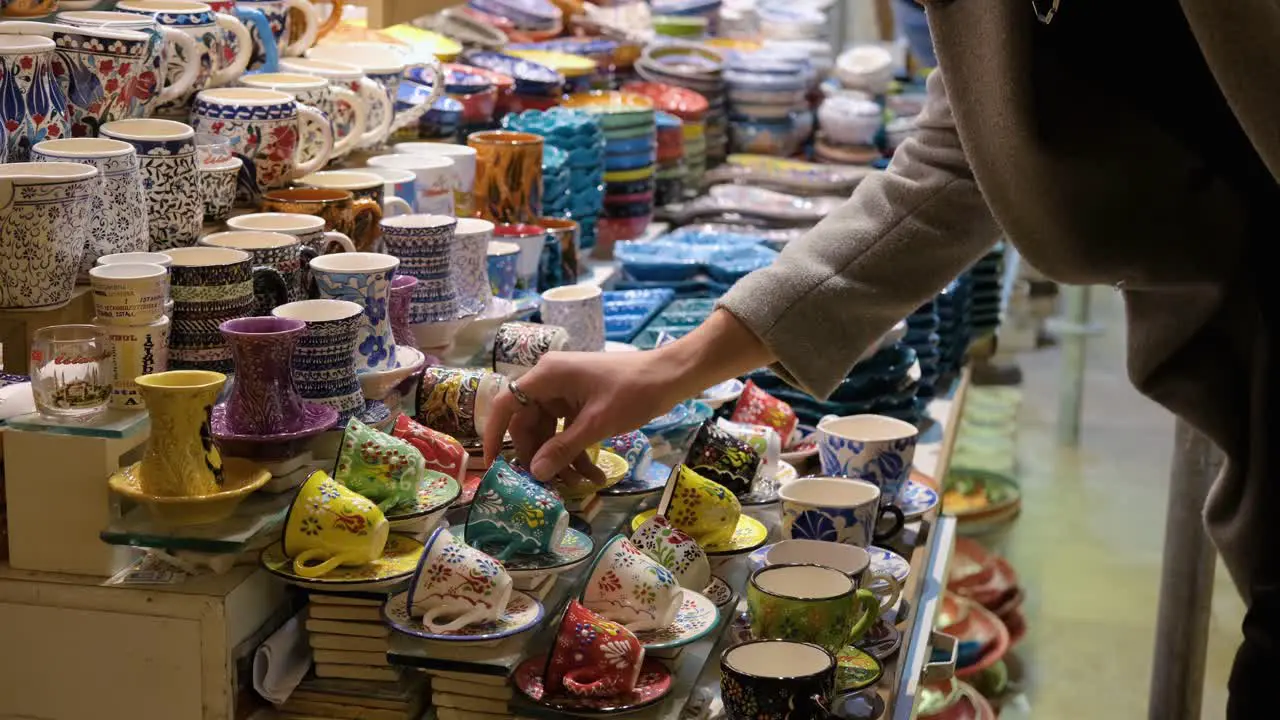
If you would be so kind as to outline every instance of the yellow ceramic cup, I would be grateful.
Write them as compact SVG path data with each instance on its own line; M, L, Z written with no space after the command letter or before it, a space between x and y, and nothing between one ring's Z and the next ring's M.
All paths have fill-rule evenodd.
M741 513L741 506L736 496L725 487L698 474L684 465L678 465L669 480L658 508L658 514L665 516L673 526L691 536L702 546L728 543L734 536Z
M135 381L147 407L151 424L151 433L141 465L140 486L148 494L169 497L184 497L208 495L222 491L224 482L222 460L210 430L210 412L227 377L219 372L195 370L176 370L139 376Z
M380 509L365 497L340 485L324 471L315 471L298 491L286 517L283 544L285 555L293 559L294 574L307 578L319 577L341 566L358 566L372 562L382 556L389 533L389 525Z

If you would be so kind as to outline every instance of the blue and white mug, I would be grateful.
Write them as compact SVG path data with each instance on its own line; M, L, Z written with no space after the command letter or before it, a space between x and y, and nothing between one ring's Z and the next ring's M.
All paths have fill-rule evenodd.
M382 241L387 252L401 259L400 273L414 277L419 281L414 290L410 313L410 323L414 325L451 320L457 318L459 307L457 293L452 275L453 241L457 219L446 215L412 214L382 219L381 223Z
M344 427L349 419L365 409L365 401L356 371L354 350L363 316L363 307L353 302L326 300L305 300L280 305L271 312L274 317L300 320L306 323L308 331L300 340L292 362L295 386L302 398L334 408L340 415L334 427Z
M861 414L843 417L829 416L822 418L817 427L819 453L822 472L825 476L854 478L871 483L881 490L883 503L892 504L908 481L919 433L915 425L890 417L872 414Z
M390 282L401 262L396 257L378 253L355 252L331 254L314 258L308 266L316 297L350 301L364 308L353 355L357 371L361 373L396 369L395 344L387 310L390 297Z
M901 510L893 505L880 506L881 492L875 485L863 481L837 477L800 478L780 487L777 492L781 500L782 520L782 534L784 538L816 540L854 545L865 548L892 538L902 529L904 518ZM878 523L886 513L893 519L888 531L877 532Z

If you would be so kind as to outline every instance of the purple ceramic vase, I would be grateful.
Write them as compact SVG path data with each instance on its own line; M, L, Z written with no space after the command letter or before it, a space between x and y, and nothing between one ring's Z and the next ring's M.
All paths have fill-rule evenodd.
M218 327L230 347L235 367L235 376L230 396L226 403L227 426L233 433L245 435L273 435L300 431L306 423L306 407L294 384L292 360L299 341L306 332L306 323L300 320L275 317L249 317L226 321Z
M398 275L392 280L388 310L389 319L392 329L394 341L397 345L405 345L411 347L417 347L416 339L410 325L410 311L414 291L419 282L416 277L408 275Z

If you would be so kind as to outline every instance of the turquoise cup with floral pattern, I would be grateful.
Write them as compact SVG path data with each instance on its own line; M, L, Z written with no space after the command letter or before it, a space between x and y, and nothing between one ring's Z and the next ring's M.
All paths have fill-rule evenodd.
M518 473L505 460L498 458L482 478L467 516L465 532L466 543L504 561L514 555L532 555L545 553L560 546L568 528L569 516L561 499L550 490Z

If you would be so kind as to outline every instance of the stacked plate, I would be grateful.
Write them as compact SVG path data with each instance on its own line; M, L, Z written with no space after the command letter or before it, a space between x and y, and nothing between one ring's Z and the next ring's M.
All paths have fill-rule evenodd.
M755 10L761 35L766 39L789 40L818 40L826 37L830 22L826 12L833 3L797 3L792 0L761 0Z
M709 23L707 18L700 16L656 15L652 17L654 33L660 37L682 40L695 41L699 40L706 36Z
M651 3L654 16L653 21L655 29L661 34L673 36L673 33L659 31L660 17L668 20L666 27L670 29L672 20L679 18L686 22L682 27L686 29L694 23L698 23L702 29L700 34L717 35L719 30L719 17L722 4L721 0L655 0Z
M664 205L681 201L684 193L686 172L684 157L684 146L683 123L676 115L659 111L655 116L657 132L657 165L655 179L655 204Z
M563 31L563 18L560 8L548 0L468 0L468 6L488 15L508 19L515 29L527 34L548 34L553 37Z
M970 283L967 272L962 274L942 291L937 298L937 309L940 322L938 332L940 340L939 345L939 372L942 377L949 377L958 372L962 365L972 337L972 331L970 317Z
M503 117L503 126L507 129L537 134L544 138L544 148L553 147L566 152L569 177L568 206L560 214L578 222L580 226L580 241L583 248L593 247L596 241L598 220L603 206L605 162L605 139L600 120L592 114L553 107L550 111L528 111Z
M546 66L526 59L492 51L474 50L464 53L461 59L463 63L510 77L514 80L510 93L499 93L498 105L495 114L500 117L510 112L519 112L527 109L546 110L558 104L566 81L561 74Z
M393 138L397 141L428 140L455 141L462 123L463 107L462 102L442 94L432 102L432 106L420 119L417 128L410 127L398 132ZM397 113L419 107L430 99L432 94L432 88L404 79L398 88L395 109Z
M814 119L807 102L807 92L814 74L807 62L757 53L732 55L724 73L730 104L730 133L733 152L785 156L795 155L808 139L813 130Z
M605 244L638 237L644 233L652 219L654 204L657 149L654 103L645 96L615 91L578 94L569 96L564 100L564 107L579 110L596 115L599 119L606 139L604 212L599 227L598 241Z
M1004 267L1004 246L1001 242L971 268L969 272L972 284L970 299L970 317L972 330L975 338L990 334L999 326L1000 320Z
M568 163L568 152L544 142L542 169L542 181L543 215L549 217L563 217L569 214L572 197L570 189L570 175Z
M548 67L562 75L565 79L564 93L588 92L594 89L597 67L597 63L589 57L555 50L535 49L509 50L510 54Z
M518 54L516 51L546 51L569 54L590 60L595 63L595 72L590 77L590 86L582 90L608 89L612 86L614 79L614 71L618 64L621 46L619 42L608 38L592 37L562 37L535 43L519 43L507 45L507 51Z
M709 111L709 105L705 97L696 91L674 85L654 82L630 82L622 86L622 91L644 95L653 101L657 110L674 115L682 121L684 171L684 188L696 190L700 187L706 168L706 118Z
M683 87L698 92L707 101L708 107L704 120L705 124L704 139L708 167L720 164L728 154L728 119L726 90L723 75L725 60L722 52L706 45L681 42L668 42L648 45L636 65L636 71L644 80ZM692 139L686 134L686 141Z
M906 318L907 330L902 343L916 351L921 373L917 396L926 400L932 399L936 393L936 387L940 373L940 337L938 333L940 326L936 300L930 300Z

